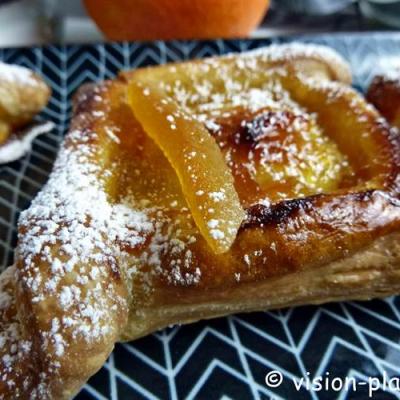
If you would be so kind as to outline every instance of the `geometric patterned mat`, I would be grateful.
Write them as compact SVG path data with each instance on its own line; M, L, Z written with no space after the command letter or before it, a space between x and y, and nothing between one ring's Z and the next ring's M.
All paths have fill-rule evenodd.
M77 399L309 399L368 399L400 399L400 296L386 299L367 302L352 302L296 308L234 316L180 327L169 328L130 343L117 345L106 364L84 387ZM20 160L0 167L0 270L12 263L16 237L16 225L20 211L27 208L32 198L46 182L61 140L68 126L71 111L70 98L83 82L103 80L114 77L118 70L193 58L246 50L270 44L295 40L329 45L341 53L350 63L353 69L355 86L362 91L377 72L400 62L400 33L381 33L376 34L341 34L255 40L217 41L199 41L103 44L79 46L54 46L0 50L0 60L29 67L45 77L53 91L50 103L39 119L52 120L57 126L52 132L37 138L30 153ZM307 379L321 378L329 387L312 391L307 385ZM278 385L266 385L266 376L276 374L283 381ZM342 384L345 377L354 379L340 390L333 383L334 378L342 379ZM302 387L297 390L294 380Z

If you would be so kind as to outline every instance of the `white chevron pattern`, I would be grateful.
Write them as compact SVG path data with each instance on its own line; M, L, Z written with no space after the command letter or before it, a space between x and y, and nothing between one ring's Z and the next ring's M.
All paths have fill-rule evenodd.
M368 390L312 393L303 385L297 393L292 380L310 373L310 377L323 376L328 372L333 376L354 378L359 382L367 381L369 377L381 377L385 371L390 376L400 376L400 297L364 303L353 302L315 307L303 307L279 311L234 316L184 327L173 327L128 344L119 344L103 368L83 388L77 399L172 399L346 399L367 399ZM32 68L45 77L53 90L53 95L41 118L54 121L57 126L55 131L37 139L31 152L20 161L0 167L0 268L11 264L16 235L16 222L20 211L28 206L31 199L46 181L60 141L68 126L71 111L70 97L83 82L112 78L118 70L179 60L245 50L271 43L272 40L218 41L196 42L198 41L141 44L119 43L109 45L77 46L51 46L43 48L0 50L0 59ZM325 44L335 48L347 58L353 67L356 88L364 88L378 71L400 57L400 34L349 34L336 36L302 37L300 41ZM283 376L283 383L277 388L267 388L264 375L273 370L279 370ZM400 399L400 392L383 388L374 394L376 399ZM276 38L273 42L284 41Z

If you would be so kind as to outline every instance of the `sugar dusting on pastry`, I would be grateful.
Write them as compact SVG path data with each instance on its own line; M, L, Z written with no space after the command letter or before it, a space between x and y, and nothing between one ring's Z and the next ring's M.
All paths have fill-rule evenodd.
M89 342L99 341L110 333L109 312L120 313L127 309L126 298L121 296L110 281L113 274L119 274L116 257L123 252L122 247L126 245L133 248L142 244L153 227L146 215L123 204L110 204L102 187L110 172L101 170L101 166L93 160L98 150L92 142L96 142L97 133L74 131L68 135L68 145L62 146L53 170L48 182L42 191L33 201L29 209L21 214L19 224L24 233L20 235L17 256L21 261L18 276L19 282L29 294L33 307L52 307L54 311L52 319L44 324L45 328L41 330L42 351L54 357L48 364L49 373L53 374L59 364L57 359L63 356L70 340L83 340ZM45 393L46 371L42 380L32 393L41 398ZM1 372L6 375L7 365L4 356ZM42 266L40 270L34 266L40 260ZM3 293L2 304L7 301ZM8 379L4 374L0 379Z
M305 56L318 59L321 55L333 65L343 65L343 60L334 52L323 47L292 45L274 46L245 53L238 57L229 55L221 59L212 58L204 60L201 64L174 65L170 67L171 77L167 80L160 80L159 85L181 108L185 114L195 118L206 127L219 146L227 164L233 173L239 195L244 206L325 192L334 189L345 176L351 177L352 173L346 155L341 153L334 142L324 134L324 130L319 123L316 114L312 113L295 101L284 82L292 78L282 60ZM325 78L315 80L316 85L325 86L326 95L333 98L342 96L340 85ZM220 231L216 230L211 233L214 238L224 239ZM247 186L249 179L254 183L255 191L249 191ZM342 66L342 79L346 80L347 68ZM248 131L254 137L245 139ZM303 79L309 79L301 69Z
M119 245L124 244L134 247L144 242L146 232L152 231L152 226L145 214L139 212L122 204L110 204L104 191L102 179L107 178L108 172L103 170L103 177L97 175L101 167L90 159L95 153L93 146L82 143L96 136L95 132L90 133L84 139L78 131L69 133L68 140L75 144L61 149L48 183L43 190L36 198L29 209L21 214L19 225L28 230L21 236L18 247L19 256L23 257L25 266L31 265L35 254L42 254L42 261L48 262L52 273L51 277L45 282L40 281L40 275L24 278L35 294L32 301L39 302L46 298L46 294L56 293L60 290L70 294L60 299L60 305L66 309L85 300L81 295L79 287L82 281L92 281L99 276L106 275L104 264L111 264L111 268L116 268L114 256L120 250ZM79 273L76 278L77 285L73 284L68 288L63 286L62 280L64 276L79 267ZM98 303L98 309L84 312L87 317L98 319L102 313L102 305ZM86 292L87 303L96 298L96 286L93 292ZM82 333L89 337L93 332L85 332L84 326L77 326L76 334ZM53 255L50 246L55 244L59 246L58 255L61 259ZM98 275L93 273L93 268L97 268ZM34 229L28 228L34 221ZM83 267L87 263L91 268Z
M169 67L170 77L154 80L151 69L138 71L131 83L128 93L129 100L136 117L144 127L146 131L164 151L177 172L194 219L201 232L215 252L226 252L232 244L243 218L235 189L230 186L231 177L225 179L225 187L216 188L222 192L226 191L227 199L221 202L221 198L191 196L186 186L188 180L193 190L207 192L218 176L226 176L225 165L218 165L216 157L212 156L211 146L205 146L199 153L183 148L184 168L179 160L183 155L175 150L179 145L180 136L188 135L183 142L188 146L190 142L190 131L195 125L189 121L196 120L217 137L221 127L218 119L229 119L239 107L253 112L266 107L276 111L283 109L298 110L299 115L306 112L290 99L290 94L281 86L280 77L288 72L283 62L300 57L322 59L340 67L338 79L348 80L349 73L340 57L334 52L318 46L283 45L246 53L239 57L229 55L221 59L211 58L199 63L175 65ZM212 217L209 210L219 215L220 229L208 229L207 221ZM329 162L321 175L330 170L330 164L341 164L340 155L336 148L336 155L328 158ZM301 162L295 162L291 166L278 174L292 175ZM232 152L224 152L226 165L234 169L232 156ZM335 151L334 145L325 139L325 144L331 156ZM171 134L164 132L177 130L179 125L179 136L170 139ZM216 139L220 148L229 148L224 141ZM270 177L276 181L282 179L273 170ZM295 154L298 149L287 147L287 154ZM201 147L206 140L202 138L193 147ZM309 169L322 160L320 156L315 162L310 162ZM249 170L259 167L249 160ZM203 176L208 177L207 185L202 186ZM307 151L309 159L316 146ZM268 169L269 160L265 159L262 164ZM311 182L307 185L314 191L316 185ZM214 201L215 205L202 204L208 200ZM165 115L166 121L159 120L158 115ZM198 158L207 157L208 165ZM296 193L303 195L308 193L299 189ZM200 132L202 127L197 125L196 131ZM325 187L321 186L318 191L322 191ZM155 110L149 111L153 105ZM177 145L171 147L171 142Z
M20 84L20 85L35 86L39 85L39 82L31 70L22 66L6 64L7 63L0 62L0 80L4 80L10 82L14 82Z
M15 287L15 266L9 268L0 275L0 314L1 318L0 325L0 347L2 350L0 381L7 386L7 389L14 394L12 395L16 398L21 395L25 394L26 387L29 387L33 380L33 376L28 373L27 362L31 356L32 344L31 338L24 336L22 331L23 327L19 320L16 310L16 300L14 291Z
M19 226L23 233L19 237L17 256L21 261L18 277L20 283L29 294L33 307L51 307L57 309L56 315L41 332L43 351L53 357L48 366L50 376L55 374L59 364L57 359L63 357L71 340L83 340L87 342L97 342L110 333L109 313L126 312L127 300L114 290L113 286L107 283L113 274L122 274L132 277L137 271L126 250L130 251L142 245L150 237L148 248L136 261L155 266L155 274L163 274L160 255L165 249L165 243L170 243L180 260L182 251L185 262L190 264L191 254L184 241L173 237L173 228L179 221L171 221L150 207L148 212L133 209L129 199L115 203L110 201L104 187L108 178L112 175L111 170L104 170L98 161L101 151L96 131L71 131L59 153L48 182L26 211L20 214ZM177 262L172 268L168 278L173 284L190 285L198 283L201 276L200 268L195 268L193 273L187 271L184 263ZM34 395L40 397L46 394L46 373L33 391ZM13 368L12 360L6 359L0 372L7 371L7 365ZM35 267L39 255L42 266L41 272ZM3 293L2 303L7 306L7 295ZM186 243L194 242L196 238L189 236ZM16 332L12 339L21 342ZM113 143L120 143L108 134ZM126 265L125 258L129 258L130 264ZM0 379L8 379L5 374Z

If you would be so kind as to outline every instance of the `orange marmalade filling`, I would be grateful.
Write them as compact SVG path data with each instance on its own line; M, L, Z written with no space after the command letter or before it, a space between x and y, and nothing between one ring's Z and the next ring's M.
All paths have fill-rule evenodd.
M346 156L340 152L336 144L324 134L313 115L308 113L288 110L274 110L269 107L265 107L253 113L242 111L234 112L229 119L218 119L213 134L216 139L235 178L235 185L242 203L246 207L256 204L262 204L267 205L285 199L299 198L318 193L331 192L346 184L346 180L351 179L353 173Z
M334 140L325 134L323 127L318 122L316 114L308 111L292 99L291 93L284 88L285 71L276 71L264 76L265 81L260 82L259 78L243 82L239 79L223 77L220 81L205 80L193 85L178 79L168 83L143 81L142 94L137 103L142 104L152 91L152 85L157 92L161 88L166 99L174 101L177 105L179 112L163 116L174 130L179 120L193 118L206 128L219 146L225 162L234 177L234 184L243 208L256 204L270 204L286 199L300 198L314 194L334 191L354 184L355 177L346 155L340 151ZM186 156L187 160L186 167L195 169L195 164L191 165L190 154L197 154L196 149L188 147ZM161 136L176 143L176 138L166 132L166 128L160 126L158 131ZM206 162L205 176L209 178L223 171L225 164L212 173ZM211 160L212 151L202 148L202 158ZM147 120L140 120L136 111L136 116L144 126ZM177 134L183 135L185 130L181 128ZM212 216L206 215L204 220L209 220ZM195 215L197 210L191 209ZM194 191L193 186L188 189Z
M176 102L164 96L163 90L156 84L147 83L150 87L143 87L140 82L132 81L129 94L132 107L145 132L151 137L167 158L180 182L183 193L195 223L205 239L215 253L224 253L230 248L245 217L245 213L240 203L231 172L224 161L223 156L218 146L203 124L194 117L184 112Z
M135 287L129 292L146 293L155 285L219 287L238 281L250 281L293 271L305 265L328 262L365 243L377 229L392 229L391 218L397 219L397 212L386 196L364 191L373 188L386 188L393 166L387 161L391 156L389 142L385 141L386 132L374 112L357 93L341 84L309 81L283 75L267 79L264 84L237 91L208 93L186 87L184 91L178 79L170 84L156 79L156 85L164 91L164 103L176 102L177 109L168 114L159 111L166 122L177 127L181 118L200 123L220 149L223 168L228 166L242 207L248 213L231 247L221 255L215 251L199 229L174 166L163 149L143 128L128 98L133 77L128 75L127 80L114 85L108 93L111 105L104 118L104 136L110 139L108 160L112 161L110 177L106 189L112 203L122 204L145 214L154 227L140 246L121 245L128 256L120 260L121 270L129 276L139 270L136 280L126 279ZM213 191L206 193L208 180L218 173L218 163L205 163L199 184L204 184L204 189L187 189L199 198L197 213L204 217L208 227L225 232L226 227L213 215L218 207L222 209L231 207L225 197ZM185 132L164 125L152 135L166 135L172 145L177 143L175 134L185 136ZM185 147L180 147L187 171L198 166L190 155L192 143L188 140ZM148 97L155 82L149 81L147 86L142 86L135 95ZM206 196L215 199L213 208L200 201ZM201 155L207 160L207 147ZM321 192L320 196L309 196Z
M358 93L346 85L323 78L313 79L284 65L275 65L257 54L257 57L227 58L132 71L123 74L119 82L121 86L110 110L114 115L105 120L122 145L116 144L116 165L110 168L119 177L110 180L116 187L107 189L113 201L123 203L146 214L155 225L142 247L126 250L138 260L134 267L127 261L127 270L134 268L158 277L157 281L186 286L199 284L216 287L226 280L251 280L295 270L305 265L317 265L343 255L366 242L371 235L388 231L397 223L397 206L383 190L391 190L396 178L393 154L398 143L374 109L370 107ZM146 283L141 281L135 286L138 291ZM239 226L243 210L247 215ZM230 215L236 216L232 225L229 220ZM115 129L111 126L115 116Z

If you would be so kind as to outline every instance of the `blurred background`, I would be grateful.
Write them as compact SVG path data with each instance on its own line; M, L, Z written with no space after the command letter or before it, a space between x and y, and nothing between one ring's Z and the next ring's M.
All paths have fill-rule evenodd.
M345 31L386 30L400 29L400 0L158 0L71 0L67 1L51 0L0 0L0 46L27 46L36 44L93 42L103 40L124 40L218 37L239 37L248 36L259 37L305 33Z

